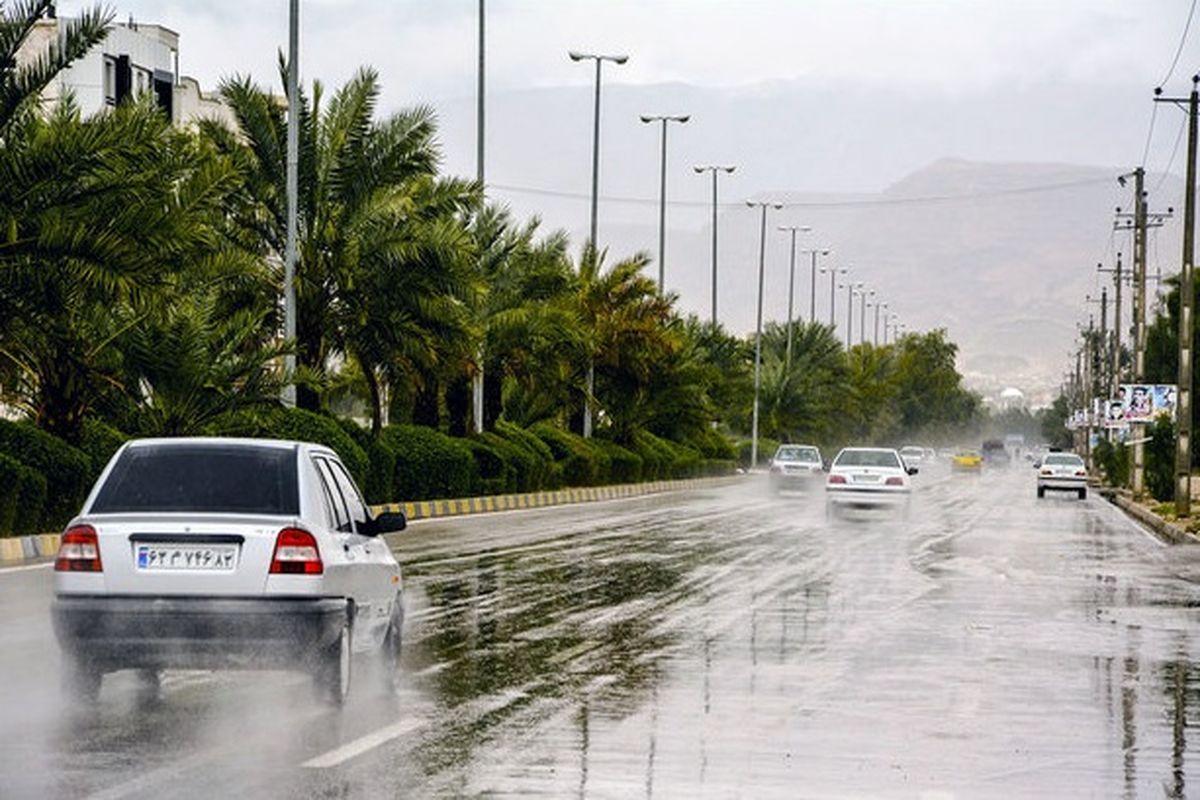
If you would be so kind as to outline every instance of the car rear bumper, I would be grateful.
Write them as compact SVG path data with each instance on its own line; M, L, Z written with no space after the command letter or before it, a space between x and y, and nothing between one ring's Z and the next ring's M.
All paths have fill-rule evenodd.
M806 471L805 472L783 473L770 473L770 484L777 489L783 490L790 489L806 489L818 485L824 477L823 473Z
M350 612L345 598L218 598L69 595L59 594L52 605L52 623L63 651L102 671L130 668L282 668L308 664L324 646L335 642Z
M900 506L909 503L911 495L910 491L903 491L859 489L853 490L842 489L836 490L829 489L827 493L827 502L840 508L876 508Z
M1080 477L1075 478L1065 477L1040 477L1037 482L1038 488L1050 490L1063 490L1076 491L1087 488L1087 479Z

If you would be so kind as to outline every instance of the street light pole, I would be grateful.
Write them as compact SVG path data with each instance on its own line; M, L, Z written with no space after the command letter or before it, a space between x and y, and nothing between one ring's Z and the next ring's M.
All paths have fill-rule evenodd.
M860 292L861 303L860 301L860 343L865 345L865 326L867 298L872 297L876 294L875 290L865 290Z
M847 335L846 346L848 353L852 346L853 297L856 290L862 286L862 282L852 283L847 280L847 283L838 288L847 288Z
M806 252L811 256L810 277L810 308L809 321L810 325L815 323L816 276L817 272L817 255L827 256L832 252L828 249L810 249L802 252Z
M485 190L485 65L485 0L478 0L478 54L477 77L477 141L476 145L477 167L477 179L481 193ZM482 433L484 428L484 368L485 354L481 343L478 350L478 363L472 382L473 429L476 434Z
M298 141L300 114L298 61L299 57L299 0L289 0L289 50L287 75L288 89L288 120L286 146L286 174L285 178L287 198L286 219L286 237L284 267L284 293L285 339L295 343L297 332L295 278L297 257L298 219ZM290 407L296 405L296 386L294 380L296 365L296 357L293 351L284 357L286 381L283 391L283 403Z
M848 273L848 268L840 268L830 267L828 269L824 268L820 270L822 274L828 273L830 277L830 301L829 324L832 330L836 333L835 310L835 287L837 275L844 275Z
M727 174L734 172L736 165L697 165L693 167L695 173L711 172L712 182L712 304L711 321L715 328L718 319L717 306L718 288L717 283L718 245L718 173L723 172Z
M684 124L690 119L690 115L641 115L640 120L645 124L656 122L661 123L661 156L659 230L659 276L658 289L660 297L665 291L665 229L666 207L667 169L667 126L669 122Z
M880 308L886 309L888 307L888 303L884 302L875 302L875 308L874 331L873 342L874 346L879 347L879 316Z
M794 313L794 289L796 254L796 233L812 231L810 226L778 226L779 231L791 232L791 245L789 275L786 362L787 368L790 369L792 359L793 345Z
M759 403L761 375L762 327L766 234L766 217L768 208L781 209L783 204L764 201L747 201L747 207L761 209L757 315L755 349L754 390L754 398L752 416L752 432L751 469L757 468L758 442Z
M597 229L599 163L601 66L604 61L609 61L620 66L628 61L628 55L585 54L571 50L568 54L571 61L578 62L589 59L595 61L594 104L592 170L589 247L591 248L593 258L598 258ZM592 438L592 396L594 392L594 361L589 358L586 380L586 388L582 426L583 438Z

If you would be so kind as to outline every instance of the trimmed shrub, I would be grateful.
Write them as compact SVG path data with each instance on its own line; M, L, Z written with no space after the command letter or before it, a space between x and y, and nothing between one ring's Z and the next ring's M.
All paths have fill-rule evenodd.
M506 493L537 491L544 487L549 463L518 443L492 432L486 431L478 435L477 439L490 446L504 458L510 470L511 482L504 488Z
M610 461L610 480L614 483L634 483L642 480L643 468L643 458L631 450L610 441L602 439L594 439L593 444L603 450Z
M83 452L27 422L13 422L0 419L0 452L8 454L11 458L40 473L46 479L47 491L43 523L54 528L64 526L79 510L90 486L88 479L92 463Z
M300 441L324 445L334 450L360 486L365 485L368 474L368 458L364 451L334 418L297 408L278 409L263 420L263 433L271 438Z
M669 477L676 479L698 477L701 473L702 458L700 452L692 447L664 440L665 445L671 450L673 457L670 467Z
M470 438L462 440L472 452L480 479L481 494L492 495L515 491L516 479L516 471L509 463L500 450L481 438Z
M564 483L569 486L582 486L597 485L604 481L600 470L602 453L590 445L581 437L559 428L547 422L539 422L529 429L548 446L554 456L554 460L561 466Z
M544 441L533 433L510 422L502 420L497 422L495 433L531 455L535 460L535 466L530 478L530 490L549 489L560 488L563 484L562 468L555 460L554 454Z
M758 443L758 456L759 464L762 464L773 456L779 445L778 441L771 439L760 437ZM752 447L752 440L747 439L739 443L738 448L738 461L739 465L745 468L751 468L750 462Z
M737 468L737 462L733 459L704 459L701 463L701 474L704 476L718 476L731 475L735 473Z
M1146 427L1146 434L1149 438L1145 450L1145 484L1147 489L1155 499L1161 502L1172 502L1175 497L1175 428L1173 419L1168 416L1161 416Z
M94 483L118 449L130 438L112 426L96 418L88 418L84 420L79 448L87 455L91 464L91 470L89 474L89 483Z
M715 429L706 428L685 443L698 450L705 459L736 461L738 457L738 452L732 441Z
M23 466L18 473L16 514L14 520L14 532L18 535L30 535L45 532L42 525L47 496L47 480L39 471Z
M366 455L368 464L366 477L361 487L368 504L380 504L393 502L393 483L395 471L395 453L381 438L372 436L371 432L349 419L339 418L337 423L350 436Z
M395 454L392 500L397 502L438 498L469 496L482 484L472 449L464 442L427 427L414 425L394 425L383 429L382 440Z
M0 454L0 537L9 536L15 534L15 520L17 512L20 486L23 473L29 470L14 459L4 454Z
M643 480L652 481L664 479L669 476L673 453L665 446L666 442L648 431L636 431L632 438L633 451L643 459L643 467L642 474Z

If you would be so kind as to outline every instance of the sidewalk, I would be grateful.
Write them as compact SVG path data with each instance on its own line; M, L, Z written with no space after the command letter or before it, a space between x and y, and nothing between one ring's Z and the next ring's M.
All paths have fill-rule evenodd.
M593 487L582 487L530 493L398 503L371 506L372 513L389 512L403 512L409 520L418 520L460 516L483 513L523 510L636 497L673 491L724 485L738 481L743 476L732 475L710 478L687 479ZM0 538L0 566L12 566L37 562L54 557L59 547L61 535L56 532L29 536Z

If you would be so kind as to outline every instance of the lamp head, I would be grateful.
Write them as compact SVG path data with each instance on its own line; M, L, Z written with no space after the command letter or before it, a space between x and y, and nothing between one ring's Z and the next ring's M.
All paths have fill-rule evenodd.
M690 115L681 115L673 117L673 120L680 123L687 123L690 119Z
M639 118L642 123L650 123L656 120L655 118L649 115L641 115Z
M733 165L729 165L727 166L722 166L718 168L722 170L727 173L733 173L737 167Z
M625 54L614 56L610 58L615 64L621 65L627 62L629 58L629 56Z
M569 51L568 55L571 60L577 63L587 57L583 54L576 51Z

